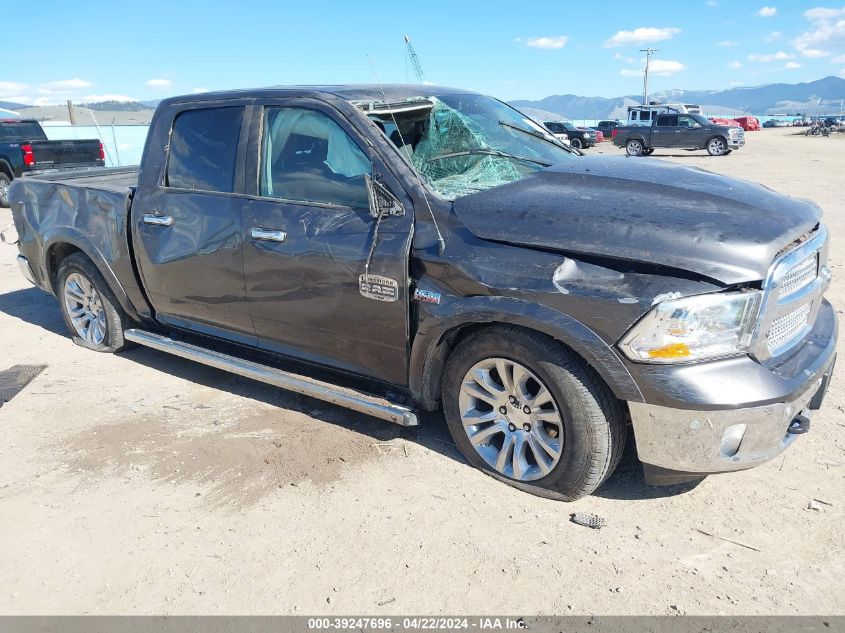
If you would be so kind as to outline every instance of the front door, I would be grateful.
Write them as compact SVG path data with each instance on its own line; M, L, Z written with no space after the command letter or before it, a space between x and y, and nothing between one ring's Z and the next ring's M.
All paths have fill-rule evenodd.
M397 384L406 384L408 355L408 260L413 221L412 204L396 181L348 120L326 104L306 99L267 102L255 111L251 138L259 138L248 158L249 181L257 188L244 207L244 265L247 295L260 347ZM376 220L370 216L366 175L380 178L405 207L404 215L383 217L375 237ZM361 280L367 268L371 277Z
M700 147L703 143L702 134L702 125L692 117L688 115L679 115L678 120L678 125L679 133L677 134L679 147L690 148Z
M239 158L239 149L242 127L247 131L243 106L193 108L176 114L170 135L166 162L158 179L140 183L132 207L135 248L144 285L158 320L176 326L253 343L255 339L245 292L242 256L242 237L243 181Z

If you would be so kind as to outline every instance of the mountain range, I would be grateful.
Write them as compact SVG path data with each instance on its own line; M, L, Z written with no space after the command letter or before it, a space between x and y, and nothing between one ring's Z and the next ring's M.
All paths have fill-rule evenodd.
M816 81L794 84L777 83L750 87L738 87L725 90L668 90L649 94L650 101L700 104L707 116L736 116L746 113L758 115L779 114L840 114L845 104L845 78L830 76ZM554 116L558 118L589 119L627 118L626 107L641 103L641 95L631 95L612 98L579 96L571 94L549 96L539 100L512 100L510 104L536 117ZM138 114L147 121L158 101L126 102L108 102L84 104L89 110ZM40 119L64 118L65 107L32 107L24 104L0 101L0 108L21 112L24 116Z
M817 110L822 113L838 113L842 110L845 99L845 79L832 76L815 81L795 84L776 83L752 87L740 87L723 90L669 90L649 94L649 101L701 104L704 113L710 116L727 116L747 113L759 115L770 114L815 114ZM514 100L509 103L515 107L546 111L564 118L585 119L627 118L626 106L642 103L641 95L620 96L616 98L586 97L570 94L548 96L539 100Z

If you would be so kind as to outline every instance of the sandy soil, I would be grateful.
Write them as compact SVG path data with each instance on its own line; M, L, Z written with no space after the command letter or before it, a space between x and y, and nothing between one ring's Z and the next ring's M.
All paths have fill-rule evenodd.
M845 614L842 524L845 505L845 385L841 371L811 432L779 459L752 471L712 477L693 488L660 489L645 486L630 447L616 475L592 497L570 504L547 501L514 490L469 467L452 446L440 415L426 415L422 428L412 432L145 349L111 357L82 350L70 342L53 298L27 285L15 268L15 249L0 244L0 369L19 363L46 363L49 367L0 412L0 613L56 614L339 613L710 614ZM829 296L841 311L845 306L843 273L845 134L830 139L793 136L790 129L751 132L745 149L717 159L700 152L658 153L657 157L756 180L784 193L811 198L823 207L833 234L834 284ZM600 514L608 525L598 532L568 522L575 511ZM818 511L806 509L813 498L823 501ZM9 221L9 211L0 209L0 227Z

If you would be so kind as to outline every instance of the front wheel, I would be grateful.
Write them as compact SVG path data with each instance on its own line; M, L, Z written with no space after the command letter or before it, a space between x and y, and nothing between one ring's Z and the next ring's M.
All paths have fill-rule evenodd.
M572 501L592 493L612 472L620 459L625 440L625 415L621 404L598 375L564 347L545 336L510 326L502 326L489 329L460 343L449 359L443 381L442 397L448 427L456 444L469 462L486 473L519 489L548 498Z
M712 156L721 156L726 154L728 148L726 140L722 137L714 137L708 141L707 148L708 153Z
M626 144L626 151L627 155L632 156L639 156L643 155L645 149L642 142L636 139L630 139Z
M582 149L582 143L580 139L576 138L572 138L571 140L570 138L570 146L576 149Z
M8 175L3 172L0 172L0 207L6 208L10 206L9 197L9 191L11 184L11 179Z
M86 348L103 352L120 352L127 346L123 333L128 319L116 298L93 262L82 253L76 252L64 259L59 266L56 289L63 317L75 343Z

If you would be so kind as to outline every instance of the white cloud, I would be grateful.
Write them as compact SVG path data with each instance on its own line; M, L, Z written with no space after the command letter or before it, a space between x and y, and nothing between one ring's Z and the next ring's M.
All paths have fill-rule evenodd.
M642 27L629 31L621 30L603 43L606 48L615 47L627 44L642 44L661 41L670 39L675 35L681 32L681 29L673 27L666 27L662 28L652 27Z
M730 62L727 65L728 68L736 70L742 68L742 63L738 61L735 60Z
M623 61L628 64L633 64L637 62L635 58L630 56L626 56L618 52L612 57L616 60Z
M726 40L725 41L721 41L717 43L717 46L722 47L734 47L739 46L739 41Z
M533 48L546 49L560 49L564 47L568 40L568 36L545 36L543 37L537 37L531 38L526 41L526 45Z
M39 86L38 91L43 94L50 94L58 92L71 92L82 89L92 87L92 82L75 78L73 79L62 80L45 83Z
M811 22L812 28L802 33L793 40L793 44L798 51L810 50L822 50L826 48L840 49L845 48L845 5L841 9L813 8L803 13L804 17Z
M685 70L686 66L680 62L668 60L652 60L649 65L649 75L660 76L669 76ZM626 77L643 77L643 69L622 69L619 74Z
M201 87L197 87L192 89L192 93L195 94L200 94L204 93L209 92L209 89Z
M158 78L160 79L152 79L146 82L146 86L153 88L168 88L172 86L172 81L168 79L164 79Z
M801 51L801 55L808 58L819 58L826 57L830 55L830 53L826 51L818 49L805 49Z
M11 101L10 95L19 95L28 90L29 86L26 84L14 82L0 81L0 97Z
M107 101L130 102L138 100L136 98L125 95L117 94L95 94L93 95L88 95L82 98L82 102L93 103Z
M773 54L749 54L747 58L748 61L755 62L769 63L775 61L780 61L792 59L796 56L780 51Z
M764 39L764 41L769 42L773 42L781 38L783 34L781 31L771 31Z
M812 21L833 19L838 18L845 17L845 7L838 9L832 9L817 7L819 8L814 8L807 11L803 14L805 18Z
M766 6L758 10L756 14L761 17L774 17L777 13L777 7L770 7Z
M845 54L837 56L832 59L831 58L831 63L837 63L835 64L845 63Z
M840 76L845 77L845 69L842 69L839 73Z
M781 68L784 69L788 70L795 69L799 69L803 67L803 65L799 63L795 62L788 62Z

